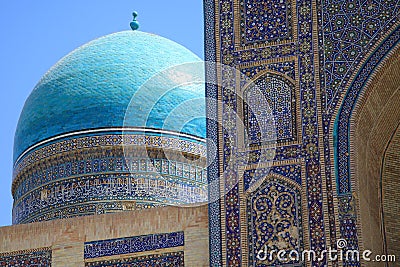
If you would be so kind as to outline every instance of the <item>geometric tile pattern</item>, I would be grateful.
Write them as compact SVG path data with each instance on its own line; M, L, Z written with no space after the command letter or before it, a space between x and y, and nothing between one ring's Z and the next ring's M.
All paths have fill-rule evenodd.
M349 142L349 133L348 129L350 125L350 120L352 111L355 107L355 104L368 79L375 69L374 67L385 57L398 42L400 39L400 26L394 32L387 37L385 41L366 62L364 66L356 76L352 86L345 96L343 105L339 111L336 127L337 133L336 138L337 148L336 146L337 164L338 194L350 193L351 191L350 185L349 162L350 147Z
M278 142L293 141L296 139L296 109L295 88L290 82L275 74L268 74L268 73L260 77L254 82L264 96L269 106L272 110L272 113L274 117L276 130L276 139ZM261 122L257 122L254 113L263 114L262 110L258 110L259 105L252 105L252 110L249 110L246 104L250 102L249 96L245 90L244 95L245 102L244 107L244 114L248 114L245 118L245 124L248 131L248 138L244 138L247 145L255 144L259 144L260 140L258 135L260 131L257 126ZM258 115L266 121L266 116Z
M292 165L288 165L276 166L271 168L271 172L282 175L283 176L290 179L290 180L294 181L301 186L302 180L301 165L299 164L290 164Z
M240 5L240 1L224 0L226 1L207 1L205 10L212 9L216 12L212 14L206 14L209 20L218 22L216 31L208 30L208 43L206 54L207 60L220 62L232 66L241 66L245 64L268 65L261 62L270 59L278 59L283 60L288 57L300 57L295 64L268 66L272 71L283 73L291 78L296 77L300 82L300 94L298 98L291 93L284 95L283 99L290 97L291 101L282 105L290 105L290 118L282 116L277 124L283 122L277 135L281 140L297 138L297 132L302 132L303 136L302 140L298 140L302 145L280 147L278 142L276 158L283 161L306 157L306 189L316 197L306 203L313 208L310 217L305 220L310 222L310 230L312 234L311 245L324 249L324 231L321 198L321 184L314 182L319 179L318 152L318 141L315 137L317 132L315 94L313 94L314 70L310 63L314 59L310 36L311 30L309 22L312 18L311 9L311 2L298 0L296 4L303 12L292 21L299 21L297 26L292 28L299 28L299 32L287 31L290 36L286 39L274 40L275 44L271 45L265 40L261 42L264 46L247 46L241 42L240 47L236 47L232 37L235 31L232 25L239 25L242 29L247 17L252 20L252 13L258 14L266 11L267 9L246 13L234 14L235 5ZM210 255L210 266L241 266L243 259L249 253L248 249L241 246L245 240L241 234L248 223L240 219L243 208L239 202L241 189L237 185L224 192L221 203L212 203L209 207L211 236L224 236L224 240L211 239L210 244L212 251L222 251ZM227 71L217 71L216 75L221 79L222 84L221 88L207 86L207 95L222 98L222 105L217 108L207 107L210 113L220 109L223 111L225 107L236 110L238 106L235 94L223 88L235 88L237 93L243 89L236 87L235 75ZM215 124L208 128L208 133L223 153L219 159L219 166L217 170L224 171L228 166L232 151L232 147L236 146L237 135L234 126L230 132L216 136L219 126ZM301 172L299 168L289 168L278 169L290 177L298 180ZM210 182L221 174L211 165L208 176ZM244 74L250 77L261 71L241 68ZM271 98L272 105L278 112L280 107L278 98ZM227 116L222 116L222 125L228 125L232 119ZM261 154L256 145L251 151L244 152L252 155ZM301 119L303 129L296 128L297 117ZM274 17L287 16L287 12L282 10ZM295 35L302 40L299 44L289 42L295 39ZM250 37L256 40L259 34L255 31L246 33L255 35ZM299 77L292 69L299 63ZM257 5L263 5L268 1L252 1ZM228 175L232 176L236 175L234 167ZM301 107L301 111L297 109L296 102ZM250 115L243 111L244 118ZM257 136L257 128L252 132ZM216 43L211 42L215 37ZM294 85L290 87L294 90Z
M279 72L286 75L294 80L296 75L295 65L295 61L294 60L292 61L286 61L282 62L274 63L267 64L267 68L274 71Z
M281 73L294 80L296 76L296 64L294 60L289 60L291 61L286 61L271 63L260 64L255 66L249 66L251 67L243 66L239 69L243 74L250 78L252 78L256 75L267 70L269 70ZM245 83L245 81L242 82Z
M30 191L43 186L49 183L66 178L79 175L84 176L108 172L115 172L128 173L133 172L148 173L152 173L156 172L165 175L176 176L189 181L204 183L207 181L206 172L204 169L192 164L165 159L133 158L127 158L122 155L119 155L115 152L106 151L104 155L98 157L94 156L87 159L64 161L59 164L55 164L45 169L36 168L29 172L24 172L25 178L17 187L13 195L14 199L18 199Z
M275 160L285 162L294 159L304 159L304 178L299 168L285 167L271 170L284 176L298 179L307 186L302 187L305 192L308 214L304 228L308 227L308 243L311 248L322 251L328 246L334 247L337 238L346 238L350 248L357 249L359 240L356 226L357 218L353 215L346 214L345 209L339 210L339 226L336 221L339 207L335 206L335 163L339 174L339 203L352 203L348 160L348 127L347 120L358 94L357 90L361 90L363 82L383 57L400 38L390 36L392 26L399 22L400 2L391 0L341 1L332 0L324 1L297 0L291 3L280 1L282 9L267 6L278 2L258 0L251 1L237 0L205 0L206 22L206 60L214 61L234 67L240 66L240 70L247 76L251 78L261 72L270 70L281 73L295 80L299 96L295 99L299 105L293 107L300 121L294 126L301 137L297 145L287 146L277 144ZM221 201L209 205L211 235L224 237L220 239L210 239L211 250L216 252L210 255L210 265L215 266L243 266L243 257L252 252L241 245L246 243L241 234L247 223L241 220L243 209L239 201L243 192L239 186L232 186L228 192L222 191L224 187L223 181L221 187L214 190L213 194L220 194ZM208 178L210 182L216 179L227 169L237 137L234 126L230 134L220 130L229 116L222 116L219 121L220 125L209 123L207 132L222 152L217 159L218 164L209 166ZM242 88L237 88L236 77L227 71L215 70L207 76L220 79L222 87L207 86L207 96L222 100L222 105L206 108L218 120L218 112L227 107L236 111L238 98L226 88L235 88L236 92L241 92ZM338 108L342 114L338 121L342 125L335 134L330 126L336 118L334 112ZM267 60L283 61L295 57L294 64L272 66ZM244 175L244 191L246 189L255 172L246 171ZM335 159L330 158L332 136L338 146ZM285 16L289 18L286 30L276 24ZM384 50L372 55L370 64L365 61L375 48ZM243 152L253 155L261 154L256 145L251 151ZM337 106L349 87L347 94L342 109ZM325 266L326 262L312 261L311 266ZM284 10L283 6L295 6L290 16L288 9ZM355 82L350 79L357 73L361 77ZM268 17L269 12L276 12L273 19ZM230 177L236 175L233 167L229 173ZM243 117L252 115L244 112ZM252 164L263 162L259 159ZM288 36L279 38L279 34ZM339 266L334 261L332 266ZM253 136L257 136L256 128ZM358 262L351 266L359 266ZM216 27L211 26L216 21ZM266 30L265 25L271 26Z
M208 32L215 35L206 37L217 40L215 46L207 46L208 50L215 49L218 53L210 51L206 52L207 60L215 61L235 67L247 64L260 65L268 59L281 60L290 57L295 57L299 72L294 74L299 84L296 88L299 92L298 98L290 97L300 105L292 105L291 118L299 118L301 127L290 133L289 127L281 127L281 138L297 136L296 132L301 132L301 139L298 146L280 146L279 141L277 147L277 157L284 162L289 160L305 158L305 176L303 182L307 185L303 189L308 197L306 202L309 213L305 220L310 234L309 245L322 250L326 248L324 232L325 232L322 191L322 180L320 174L318 128L317 118L318 114L315 86L314 51L312 39L313 28L312 23L313 18L311 1L305 0L296 0L296 8L297 14L293 14L292 21L298 24L291 27L299 31L288 31L290 38L285 40L277 40L273 43L263 42L263 46L243 45L237 46L233 40L235 24L243 27L247 19L243 15L252 19L252 13L257 14L267 10L260 9L253 12L236 14L235 9L241 1L226 0L222 1L207 1L206 11L209 7L215 10L214 17L209 13L208 18L212 21L217 21L217 30ZM247 248L242 247L244 240L242 234L247 223L241 220L242 204L238 203L242 189L238 186L232 186L229 191L223 192L222 203L209 205L211 235L224 236L224 240L214 240L210 243L214 248L223 251L218 255L210 255L211 266L241 266L244 258L249 252ZM221 88L207 87L208 95L217 96L222 100L222 104L216 110L224 110L226 106L235 111L238 107L236 94L229 88L234 88L233 91L240 92L243 88L237 88L236 74L223 70L216 73L222 84ZM219 144L219 150L223 152L219 160L219 171L225 171L228 166L233 169L226 176L227 181L232 176L238 175L238 170L228 165L238 138L234 126L228 133L225 128L222 132L217 124L213 128L208 128L208 133L217 132L221 136L211 136L215 142ZM228 125L232 119L227 116L221 116L220 125ZM260 153L260 149L256 146L244 153L255 154ZM208 175L210 183L218 174L210 171ZM286 11L280 10L275 17L288 16ZM246 33L255 35L250 37L256 40L258 32L254 31ZM292 122L291 127L298 126L292 120L288 120ZM262 5L265 1L253 1ZM295 168L288 168L294 172L299 170ZM295 178L297 174L286 174ZM220 218L218 223L214 218Z
M23 169L39 161L62 153L91 148L107 147L111 146L122 145L157 148L176 150L181 152L194 154L202 157L206 157L206 148L204 143L197 143L172 137L164 136L148 136L141 134L104 134L96 136L88 136L65 139L59 142L51 143L43 147L38 148L25 155L15 163L13 178L13 183L15 183L18 173Z
M209 227L210 231L209 248L210 266L221 266L221 261L223 252L222 250L220 237L223 231L221 224L221 205L220 201L214 201L208 204L209 214ZM216 33L218 30L215 23L216 19L215 12L220 5L221 4L213 0L204 0L205 46L205 61L217 62L216 59L217 50ZM219 199L220 195L220 184L218 181L218 177L220 177L220 164L221 158L218 152L215 154L215 160L211 161L207 169L208 173L209 193L209 199ZM218 117L217 106L207 101L206 103L207 117L207 137L217 145L219 137L216 129L218 129ZM209 82L206 86L206 97L209 99L217 99L218 95L218 88L217 83L212 83L212 81L217 81L217 70L213 68L208 68L206 71L206 77ZM228 37L226 41L231 42L232 37ZM226 7L230 9L231 5Z
M353 0L347 1L342 1L328 0L323 3L321 16L323 20L322 28L323 34L321 54L322 61L321 66L324 75L322 81L325 92L323 99L326 108L332 110L337 103L337 95L340 95L346 87L346 83L354 72L354 68L364 59L366 54L371 50L372 45L384 36L388 30L398 18L400 14L400 5L398 1L386 0L375 0L371 1L367 0L357 1Z
M51 266L52 260L52 251L48 248L42 248L38 249L32 250L17 251L9 253L0 253L0 266L25 267L46 267Z
M84 267L145 267L184 267L184 251L179 251L181 252L176 252L160 254L149 255L136 257L131 257L127 258L119 259L104 260L95 262L86 262Z
M292 165L273 166L270 168L262 168L260 167L256 169L245 170L243 174L244 190L248 190L253 183L258 180L266 176L270 173L278 174L283 176L295 182L299 185L301 185L301 180L302 182L301 175L301 165L297 164L290 164Z
M281 73L294 80L296 76L295 62L296 61L292 60L291 61L287 61L272 63L268 63L255 66L247 67L243 67L239 70L248 77L252 78L256 75L266 70L269 70Z
M336 135L334 137L335 145L334 149L335 155L335 171L337 183L337 190L339 205L339 217L340 237L348 240L348 246L356 250L360 245L356 242L357 238L357 213L354 209L356 205L353 193L354 189L351 185L354 178L350 174L350 137L349 130L351 115L357 100L370 76L373 74L379 64L399 42L400 38L400 26L398 26L384 41L367 60L356 76L351 87L346 94L342 105L337 116L335 128ZM345 266L355 266L350 261Z
M292 36L292 13L291 0L278 1L266 0L261 1L253 0L241 0L239 4L241 21L240 28L241 45L244 46L251 44L264 43L275 41L290 40Z
M89 259L110 256L120 255L133 253L142 252L175 247L184 246L184 232L172 232L174 233L154 234L140 236L128 237L98 241L88 242L84 243L84 258Z
M268 134L268 125L273 123L268 120L268 110L262 105L258 104L259 98L253 92L250 87L243 92L244 104L243 102L244 109L243 113L248 115L244 117L244 122L247 132L245 136L245 143L247 146L262 145L272 142L276 139L277 142L294 141L296 138L296 113L295 90L293 85L288 81L279 75L267 73L254 81L254 83L264 96L269 108L272 110L272 114L274 118L274 122L276 129L276 138L275 135ZM265 128L266 132L260 130L260 127Z
M319 25L319 57L321 93L321 106L324 111L322 116L324 143L324 154L328 209L331 241L331 247L336 243L337 227L341 228L337 238L346 238L350 247L354 249L358 248L356 224L357 219L355 213L344 213L340 211L340 207L334 207L333 190L336 190L339 197L339 203L351 199L354 188L351 188L350 166L349 127L351 114L360 93L364 87L365 82L379 64L384 56L388 54L392 48L399 40L398 27L400 15L400 3L396 1L351 1L341 2L329 0L323 3L317 0L317 10ZM336 226L335 217L335 210L339 209L339 226ZM330 140L333 134L334 147L332 147ZM354 266L346 262L345 266ZM331 158L331 153L336 156Z

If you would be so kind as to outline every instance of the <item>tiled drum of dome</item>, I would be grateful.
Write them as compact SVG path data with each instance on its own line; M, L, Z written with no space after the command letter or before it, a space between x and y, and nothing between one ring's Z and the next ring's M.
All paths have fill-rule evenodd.
M105 212L147 208L170 204L204 202L207 198L206 182L207 178L204 168L196 164L165 159L150 158L146 155L126 159L122 149L118 144L121 136L114 136L115 144L107 149L100 145L91 145L90 153L85 149L71 146L69 151L55 152L47 146L33 152L38 156L44 156L44 151L50 151L54 154L49 162L46 156L40 160L24 162L25 166L17 174L16 180L18 184L13 191L13 196L16 201L13 208L13 223L23 223L103 213ZM197 155L203 149L195 145L191 147L193 155ZM182 141L178 139L176 151L180 150L179 146ZM96 139L96 136L82 138L85 139ZM54 161L54 155L59 159ZM149 140L156 137L148 137ZM170 143L169 147L174 147ZM57 147L55 144L50 146Z

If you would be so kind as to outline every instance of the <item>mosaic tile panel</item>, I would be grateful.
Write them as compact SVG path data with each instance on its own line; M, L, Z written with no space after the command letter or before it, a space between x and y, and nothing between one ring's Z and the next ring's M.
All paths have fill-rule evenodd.
M339 204L339 217L340 237L346 239L348 243L348 247L352 249L359 249L358 239L357 222L357 214L355 211L355 206L352 193L355 191L351 186L353 178L350 175L350 139L349 131L351 115L357 100L365 85L369 78L374 72L381 61L389 54L391 50L399 44L400 36L400 26L398 26L395 31L391 33L372 55L370 56L365 64L358 73L348 92L346 94L342 105L336 118L336 122L334 130L335 132L334 138L336 146L333 148L335 153L335 165L330 167L335 171L337 182L337 187L332 189L337 191ZM327 161L329 158L330 149L329 144L325 144L327 155ZM358 266L351 262L346 262L345 266ZM327 169L329 179L331 169Z
M283 176L289 179L294 181L298 184L301 185L302 181L302 168L300 164L292 164L288 165L276 166L271 168L271 172L282 175Z
M318 113L315 89L315 81L313 35L313 17L311 1L301 0L296 1L296 22L298 43L283 45L269 44L271 46L246 49L236 46L231 37L235 34L232 26L237 20L244 25L242 18L233 12L236 1L225 0L215 3L215 18L217 22L218 31L215 37L220 47L219 54L213 59L218 62L235 66L273 57L274 59L294 56L298 56L298 66L299 72L296 78L299 82L299 96L298 101L300 109L296 110L301 121L301 129L297 129L301 134L301 140L298 140L301 145L282 148L278 146L276 155L282 160L287 160L292 157L305 159L305 174L306 194L309 198L307 204L311 212L306 220L309 224L310 234L309 245L320 250L326 249L325 238L324 212L322 206L322 180L320 174L318 128ZM246 224L240 220L241 207L238 202L240 192L237 186L229 187L223 184L221 188L230 188L221 202L220 216L224 216L221 225L222 230L220 234L224 235L226 242L220 242L220 246L223 252L220 258L210 262L216 266L226 265L241 266L243 261L242 257L247 254L247 249L241 246L243 241L241 235L242 229ZM220 170L230 170L226 176L227 182L237 174L234 166L229 166L229 161L236 145L237 136L234 126L231 132L223 131L219 139L219 147L223 153L220 159ZM236 111L237 107L237 100L235 94L224 88L234 88L239 91L235 84L236 76L222 69L218 74L223 86L217 92L223 103L219 108L224 115L225 106ZM220 123L225 126L232 119L227 116L222 116ZM312 265L318 266L324 263L312 262ZM209 131L218 131L217 127ZM258 163L263 163L260 159ZM264 1L256 1L260 3Z
M338 188L337 187L338 194L343 194L351 192L349 168L350 164L349 151L350 151L349 134L350 121L351 115L358 97L375 68L381 61L398 43L400 39L400 25L392 34L391 33L385 41L368 60L356 77L352 85L346 95L342 106L337 117L335 129L336 131L335 141L336 144L335 153L336 151Z
M280 62L275 63L271 63L267 65L268 69L284 74L294 80L296 78L295 69L295 62L293 59L292 61Z
M44 145L27 153L15 166L12 192L14 200L13 213L13 224L25 223L120 211L134 209L150 208L159 206L187 204L197 202L203 202L207 200L207 176L204 167L206 159L200 155L205 153L205 144L163 136L123 135L114 134L82 137L74 137ZM132 158L125 157L123 145L130 145L128 153L136 157Z
M335 193L334 160L330 158L332 130L329 126L335 118L333 113L347 88L359 87L357 84L347 85L351 77L357 73L365 76L378 65L380 56L373 56L371 64L364 65L367 55L381 42L377 50L382 48L386 51L377 53L384 56L399 39L390 37L390 32L399 21L399 2L390 0L353 2L355 1L320 1L296 0L294 18L298 44L275 44L259 40L260 46L242 45L242 34L239 43L233 42L233 36L238 35L232 25L246 26L246 21L253 19L252 13L256 15L264 11L260 6L267 1L252 1L257 11L247 13L237 12L236 7L243 9L242 1L225 0L221 1L206 1L208 8L213 8L215 14L209 15L216 23L216 30L207 31L206 39L215 40L216 44L206 48L207 59L232 66L249 65L270 59L282 59L291 56L298 56L298 72L294 77L299 83L299 96L301 127L297 129L302 137L299 146L277 147L277 160L286 160L292 158L303 158L305 162L305 174L304 179L306 186L307 205L309 212L309 246L319 251L325 249L327 245L334 247L337 237L344 236L352 248L358 248L358 238L355 226L356 216L345 212L339 215L340 226L336 225L335 218L337 211L333 199ZM225 196L219 204L211 205L213 218L225 217L217 222L212 218L213 225L220 229L209 229L218 236L225 236L218 242L213 240L214 247L218 247L223 251L211 258L211 266L229 265L242 266L242 256L248 252L241 246L243 239L240 235L243 223L240 219L241 208L238 202L240 192L238 187L231 187ZM222 99L223 104L213 109L223 111L226 106L236 111L237 101L234 95L224 88L235 88L235 76L221 70L217 74L224 87L218 88L206 87L211 94ZM227 163L233 154L236 143L231 141L238 136L233 131L229 133L222 132L221 136L214 136L214 141L219 144L219 149L224 152L219 159L219 171L230 170L228 178L236 176L235 169ZM348 124L341 131L337 131L337 144L344 144L342 152L336 150L336 155L343 152L344 157L340 157L343 162L348 161L348 139L339 136L348 132ZM257 70L246 66L244 73L250 77L260 70L266 70L266 65ZM339 163L339 171L348 175L348 167ZM313 261L310 266L326 266L326 262ZM220 131L217 125L208 128L209 133ZM351 187L348 192L339 197L339 201L350 196ZM231 119L222 116L219 123L223 124ZM343 112L343 118L352 112L346 108ZM261 159L256 156L253 163L262 163ZM357 93L349 92L350 98L357 97ZM209 180L218 176L209 172ZM345 99L343 103L351 107L351 102ZM384 42L384 38L391 39L392 44ZM251 151L255 156L260 151ZM339 266L334 261L332 266ZM350 181L348 176L345 184ZM220 188L225 188L223 183Z
M354 84L353 75L358 76L361 72L364 77L369 77L368 72L378 65L379 60L371 64L365 63L373 49L379 50L384 49L386 54L390 45L384 44L385 40L391 33L393 26L399 23L400 5L395 1L381 1L348 1L344 2L332 1L323 2L317 0L317 11L319 31L319 59L322 109L324 109L323 118L324 153L327 194L331 241L331 246L336 245L336 233L335 210L339 207L334 207L333 192L351 192L350 184L349 169L347 165L348 156L337 153L336 147L331 147L330 139L332 135L339 141L334 144L348 143L347 139L337 135L347 135L347 130L338 131L329 127L335 120L335 111L342 108L338 106L342 102L342 98L346 91L353 88L350 82ZM357 240L355 232L353 236L347 243L355 244ZM333 159L330 155L332 150L336 151L337 158ZM342 112L350 114L350 110L346 107ZM390 42L393 42L393 37L389 37ZM368 71L361 71L362 67ZM339 174L341 178L337 179Z
M274 42L285 40L292 40L293 29L292 28L292 4L291 0L272 1L272 0L242 0L239 2L240 12L240 31L241 47L251 44L266 43L276 41ZM223 21L223 23L228 23L227 21Z
M99 261L95 262L86 262L84 267L108 267L106 266L115 267L184 267L184 251L174 252L170 253L149 255L137 257L133 257L121 259L116 259Z
M301 186L302 181L301 176L302 169L301 165L297 164L289 164L291 165L273 166L270 168L265 168L259 167L256 169L245 170L243 174L244 189L247 191L253 184L271 173L279 174L295 182Z
M218 137L218 116L217 108L212 100L218 99L217 73L217 69L206 67L206 99L207 121L206 125L207 129L207 138L215 144L219 144ZM216 267L221 266L222 251L221 242L221 233L222 229L221 224L221 205L220 201L214 201L209 203L208 207L210 236L209 243L209 248L210 266ZM212 0L203 0L204 9L205 31L205 60L207 61L216 62L217 45L215 33L217 29L215 24L216 18L215 11L219 3ZM220 199L220 186L219 182L216 182L220 175L219 163L221 159L219 153L216 153L214 161L208 162L207 174L209 186L209 199ZM231 36L227 38L228 44L233 37Z
M283 249L287 251L295 250L300 254L303 247L302 232L301 195L299 191L287 183L275 180L268 180L247 198L247 207L249 250L249 266L258 266L263 267L275 265L284 266L300 266L301 262L297 260L290 260L289 258L284 262L279 262L278 259L272 259L262 254L268 251L279 250ZM263 253L259 253L262 249Z
M52 251L48 248L41 248L39 249L19 251L7 253L0 253L0 266L25 267L47 267L51 266L52 260Z
M255 66L247 67L248 66L241 67L240 71L245 75L251 79L252 78L256 75L264 71L269 70L281 73L294 80L296 77L296 68L294 59L289 61L287 61L272 63L268 63L262 64L260 61L259 64ZM243 83L245 82L244 80Z
M254 82L259 89L263 94L270 108L271 108L275 123L276 139L277 142L285 142L297 140L296 104L295 89L294 84L277 75L267 73ZM272 123L267 121L268 115L263 115L265 111L256 109L261 106L256 104L257 99L252 99L252 95L250 95L249 91L244 91L244 114L249 114L244 116L244 121L247 131L245 142L247 146L256 145L262 145L266 144L261 141L259 123ZM255 114L256 112L263 120L262 122L257 121ZM271 140L267 137L262 137L267 143L274 140L275 138ZM247 103L252 106L253 110L250 110Z
M89 242L85 242L84 247L84 259L90 259L108 256L113 256L141 252L150 251L160 249L171 248L175 247L184 246L184 232L172 232L174 233L153 234L140 236L119 238L120 239L113 239L98 241Z
M338 103L339 97L349 87L348 83L351 77L366 58L366 56L377 42L387 34L389 29L397 22L400 14L400 2L391 0L357 1L352 0L343 2L332 0L328 0L321 5L319 13L322 33L320 37L321 50L320 54L321 62L321 82L324 89L324 93L322 97L324 108L329 110L329 113L333 112L335 107Z

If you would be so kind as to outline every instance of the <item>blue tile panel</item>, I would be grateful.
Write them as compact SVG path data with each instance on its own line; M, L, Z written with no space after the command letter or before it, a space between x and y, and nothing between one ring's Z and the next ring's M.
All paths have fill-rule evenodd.
M264 248L270 251L276 249L278 250L284 246L287 251L295 250L299 252L303 249L303 231L301 208L301 194L300 190L289 183L278 179L273 179L264 182L256 191L251 194L247 200L248 239L249 241L249 266L257 266L262 267L283 265L276 259L259 260L257 257L257 252ZM298 260L291 260L284 263L290 266L299 266L302 262Z
M36 170L18 185L13 195L14 199L19 199L29 192L39 188L44 189L43 185L48 185L52 182L73 176L86 176L96 174L113 173L118 172L128 174L132 172L145 174L146 173L154 174L154 172L161 174L165 177L175 177L175 179L181 179L188 182L193 185L197 182L203 185L207 182L206 171L205 169L192 164L184 163L165 159L133 158L126 158L122 155L116 156L95 157L86 159L64 162L60 164L56 164L44 170Z
M176 252L161 254L149 255L137 257L133 257L121 259L116 259L99 261L95 262L85 263L85 267L105 267L109 266L116 267L156 267L154 266L161 267L184 267L184 251L180 251Z
M356 77L352 85L346 95L335 121L335 133L334 138L336 146L335 147L337 180L337 192L339 195L351 193L350 164L350 131L348 130L350 127L350 122L352 113L355 108L360 95L372 73L375 71L375 68L393 48L397 45L400 40L400 26L398 26L394 32L388 36L383 45L379 46L374 53L368 60Z
M41 248L39 249L29 250L12 252L8 253L0 253L0 266L4 266L9 267L7 266L18 267L47 267L51 266L52 258L52 251L48 248Z
M206 25L206 60L241 68L250 79L262 71L270 71L276 74L281 73L285 76L295 80L297 111L298 125L293 125L299 136L294 145L282 146L278 142L276 162L282 161L280 168L270 168L273 172L306 185L302 188L308 213L304 214L304 239L308 246L319 251L336 246L337 238L346 238L349 249L359 249L359 233L356 228L357 214L353 212L353 191L349 165L349 122L352 110L366 82L382 60L399 42L399 1L336 1L284 0L280 1L258 0L205 0ZM243 236L243 229L251 223L241 221L243 208L239 200L247 196L238 185L227 192L222 191L225 185L222 181L210 194L220 196L223 201L209 204L211 240L210 266L243 266L257 263L244 259L258 244L264 237L265 226L260 224L252 228L257 235ZM209 123L207 129L208 137L218 144L220 153L216 163L210 164L208 176L210 182L218 179L229 166L229 177L238 177L239 172L226 163L235 156L233 148L240 129L227 130L219 134L230 118L216 116L220 110L227 108L241 112L238 99L232 91L238 92L244 88L242 83L238 89L233 74L222 69L207 71L209 80L218 77L221 87L207 85L207 96L222 100L222 105L208 107L207 112L219 120L219 124ZM247 171L244 176L244 186L248 185L256 171ZM287 160L304 160L304 167L287 165ZM314 262L309 266L327 266L327 261ZM243 152L253 156L261 153L260 149ZM360 266L359 262L345 262L343 266ZM291 137L286 126L281 137ZM254 246L246 247L242 245L253 241ZM294 221L296 217L293 212L289 217ZM268 197L267 192L260 191L261 195ZM305 265L288 263L287 266ZM332 136L336 143L332 147ZM333 149L336 157L331 158ZM243 117L250 115L243 111ZM337 125L332 129L334 119ZM340 200L338 206L335 196ZM275 234L275 238L283 237Z
M264 43L273 41L292 40L292 3L289 1L277 1L269 0L265 1L253 0L242 0L240 3L240 11L241 31L240 38L241 36L241 46L244 47L247 45L257 43Z
M123 174L119 173L113 174L102 174L71 178L53 182L38 188L18 199L13 208L13 223L26 223L47 220L73 217L79 214L86 215L100 214L104 212L104 206L101 202L114 202L115 206L106 206L115 211L124 209L123 203L128 201L138 203L150 203L162 205L185 205L195 203L201 203L207 201L207 189L204 184L182 180L174 176L165 176L141 173L132 174L128 173ZM83 207L93 206L96 203L95 207L93 211L87 210ZM72 209L68 212L64 212L67 207ZM58 215L60 211L64 211L62 215ZM139 209L137 204L135 209Z
M262 137L259 135L260 131L259 125L260 123L255 115L257 113L264 121L268 121L268 111L256 104L257 99L252 99L252 90L245 90L244 95L244 113L246 114L244 120L245 125L248 132L245 141L246 145L257 145L273 141L282 142L293 141L297 140L296 104L295 91L295 86L286 79L277 75L268 73L258 78L254 83L255 83L267 101L269 108L271 108L274 119L274 125L276 129L276 136L274 135L270 139L267 133L263 133ZM252 109L248 108L248 104L252 105Z
M87 259L126 254L149 251L160 249L171 248L175 247L184 246L184 232L175 232L171 233L154 234L131 237L126 237L117 239L101 240L103 241L86 242L84 245L84 258Z

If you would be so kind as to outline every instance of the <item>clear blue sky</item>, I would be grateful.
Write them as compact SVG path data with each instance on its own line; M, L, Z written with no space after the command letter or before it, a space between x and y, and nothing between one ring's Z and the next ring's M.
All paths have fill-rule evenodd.
M0 1L0 23L1 31L0 54L0 75L1 89L0 104L1 114L0 143L0 226L11 225L12 198L11 194L13 137L20 113L26 98L44 73L62 57L81 45L95 38L111 33L129 29L129 23L132 18L131 12L135 10L139 13L138 20L141 25L140 30L157 34L173 40L185 46L204 59L203 36L203 9L202 0L144 0L140 1L128 0L42 0L36 1L30 0L20 1Z

